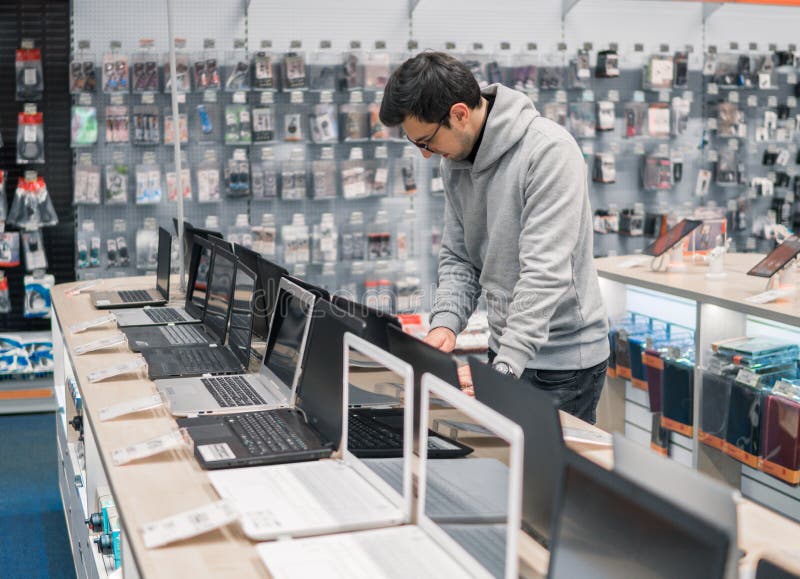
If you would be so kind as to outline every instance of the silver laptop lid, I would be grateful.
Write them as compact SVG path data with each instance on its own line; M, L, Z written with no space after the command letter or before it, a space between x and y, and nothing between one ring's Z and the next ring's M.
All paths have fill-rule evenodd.
M652 492L674 502L681 504L683 508L727 531L730 539L728 560L726 564L726 577L735 578L739 576L738 568L737 519L737 502L741 496L738 491L703 474L660 455L616 432L613 434L614 456L614 470L647 488Z
M421 389L419 439L420 454L418 488L417 523L438 543L471 572L509 579L518 577L518 545L521 522L524 437L521 427L509 419L432 374L427 373L422 376ZM475 448L475 452L463 458L451 459L453 467L466 470L470 463L479 460L482 468L507 467L506 489L497 489L498 493L507 497L505 521L493 524L469 523L440 525L435 524L428 514L435 502L434 492L441 492L439 478L428 476L440 468L441 460L429 461L428 430L449 435ZM465 511L473 509L471 496L453 495L453 505L462 497ZM484 545L485 549L475 550L475 544Z
M344 336L342 395L342 437L337 454L350 466L401 509L403 521L411 522L413 500L411 462L413 451L413 370L411 366L403 361L352 333L347 332ZM406 403L403 410L402 477L402 493L398 494L396 490L359 459L348 451L349 397L351 383L358 385L379 383L388 382L399 385Z
M302 372L302 366L315 300L314 294L298 286L287 279L283 278L279 281L278 294L270 322L266 348L262 362L260 373L269 379L276 381L279 388L286 389L287 399L294 405L297 385Z

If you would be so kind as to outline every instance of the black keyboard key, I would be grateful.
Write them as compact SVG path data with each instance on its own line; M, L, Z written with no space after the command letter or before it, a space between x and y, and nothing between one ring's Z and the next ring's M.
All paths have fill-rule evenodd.
M151 298L149 292L145 290L121 290L118 292L121 300L126 303L140 302L144 302L151 301Z
M144 310L145 314L153 321L157 323L175 323L184 321L184 317L178 313L179 312L172 308L155 308Z
M201 381L206 387L218 403L223 407L243 406L252 405L265 404L266 402L250 385L242 376L221 376L212 378L203 378Z
M290 429L282 419L273 412L265 411L263 412L245 413L232 416L227 419L232 429L239 437L244 445L253 454L263 454L308 450L307 444Z

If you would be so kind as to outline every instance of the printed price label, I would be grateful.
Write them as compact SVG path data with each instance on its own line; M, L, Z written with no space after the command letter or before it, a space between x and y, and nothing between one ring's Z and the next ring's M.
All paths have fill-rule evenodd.
M235 104L246 104L246 93L242 91L238 91L240 92L235 92L233 95L232 102Z
M114 465L119 466L144 458L150 457L170 450L186 446L186 443L180 431L174 431L164 435L136 444L112 451L112 461Z
M135 372L146 366L146 362L144 358L140 357L131 362L117 365L87 374L87 377L90 382L98 382L115 376Z
M76 347L75 350L76 355L80 355L102 349L113 347L126 342L126 337L122 332L109 337L93 341Z
M101 284L103 280L94 280L83 284L69 291L67 295L77 295L84 291L95 287Z
M759 376L748 369L742 368L737 373L736 381L747 385L753 387L758 386Z
M112 419L161 406L163 402L159 393L146 397L128 401L100 409L100 421L107 421Z
M80 333L90 328L105 324L111 322L115 322L116 318L114 314L110 314L91 320L71 325L69 328L72 334Z
M290 94L290 104L303 104L304 100L304 93L301 91L292 91Z
M238 513L229 502L222 500L208 505L159 520L142 526L142 531L145 547L151 549L189 538L197 536L224 526L238 519Z
M708 83L707 88L707 93L710 95L715 95L719 94L719 89L717 84L715 83Z
M791 290L781 289L776 289L764 292L745 298L746 301L757 304L763 304L772 302L791 294Z
M564 427L562 430L564 440L568 442L574 442L602 446L612 446L612 438L608 433L588 430L577 428Z

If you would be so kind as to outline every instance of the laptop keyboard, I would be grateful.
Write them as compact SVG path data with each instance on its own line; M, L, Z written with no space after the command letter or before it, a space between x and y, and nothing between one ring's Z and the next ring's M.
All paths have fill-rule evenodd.
M153 321L159 323L165 323L183 322L185 318L179 313L179 311L173 308L156 308L152 309L148 309L144 310L145 314Z
M372 420L363 418L361 415L351 413L348 417L348 447L362 449L402 449L403 442L403 438L402 434L381 425Z
M242 376L222 376L221 377L203 378L201 380L208 390L219 404L223 407L231 407L266 404L266 402L251 386Z
M217 348L204 348L196 349L175 349L174 352L182 370L189 374L201 374L223 368L229 368L228 362L218 350Z
M441 527L458 543L485 567L493 576L503 578L505 569L506 525L445 525Z
M118 294L122 302L126 303L141 302L145 302L152 301L150 294L147 290L119 290Z
M202 333L196 329L195 325L189 324L182 324L174 326L163 326L158 329L171 345L181 345L204 344L209 343L209 339L206 334Z
M283 420L273 412L265 411L261 412L247 413L229 416L225 419L251 454L258 455L304 450L308 448L305 442L289 429Z

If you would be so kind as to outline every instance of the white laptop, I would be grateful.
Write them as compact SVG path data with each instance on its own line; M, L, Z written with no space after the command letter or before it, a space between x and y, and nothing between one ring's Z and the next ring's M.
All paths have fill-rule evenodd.
M738 491L701 473L655 453L647 448L615 432L613 436L614 456L614 470L658 495L679 505L684 509L726 531L729 537L728 556L725 567L725 578L732 579L739 577L739 553L737 539L738 532L737 513L737 503L741 497Z
M205 414L220 414L294 406L297 386L302 372L302 364L314 307L315 296L283 277L279 285L277 302L273 312L267 339L267 345L258 373L162 379L155 380L156 387L165 399L170 412L176 416L191 416Z
M457 525L450 529L436 525L429 517L426 508L428 459L426 450L420 454L416 522L393 527L266 543L257 546L258 552L273 579L304 579L310 577L322 577L348 579L370 579L393 578L435 579L464 577L515 579L518 575L518 537L521 520L523 433L519 426L430 374L425 374L422 381L420 448L427 449L430 400L434 397L442 399L489 430L506 444L509 462L507 519L502 525Z
M343 436L334 458L312 462L216 471L208 474L211 482L221 497L230 500L238 510L244 533L253 540L267 540L378 528L401 524L411 519L411 462L413 431L412 402L407 403L404 412L403 459L403 493L397 492L347 450L348 398L351 357L365 357L381 365L375 371L386 372L387 379L403 384L406 401L413 399L413 374L411 366L358 337L346 332L344 339L344 359L342 423Z

